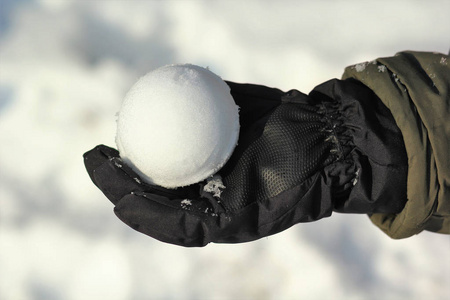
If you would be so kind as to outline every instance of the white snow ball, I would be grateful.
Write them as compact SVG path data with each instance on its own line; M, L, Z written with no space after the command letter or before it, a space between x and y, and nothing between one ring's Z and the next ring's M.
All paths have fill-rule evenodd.
M116 142L122 160L128 165L146 182L168 188L173 188L190 185L201 181L216 173L228 160L237 144L239 133L239 120L238 107L231 95L229 86L218 76L209 70L195 65L187 64L165 66L150 72L137 81L126 95L118 115Z

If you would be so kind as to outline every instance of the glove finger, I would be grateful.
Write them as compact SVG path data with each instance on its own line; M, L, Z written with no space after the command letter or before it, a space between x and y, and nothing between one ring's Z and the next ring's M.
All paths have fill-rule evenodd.
M126 195L119 201L114 209L115 214L125 223L132 228L142 233L152 237L160 241L177 245L188 247L197 247L204 246L210 242L210 229L211 225L217 217L217 214L209 213L205 202L200 200L194 200L182 199L170 200L165 197L153 194L145 193L131 193Z
M168 189L143 182L137 174L127 165L123 162L119 156L119 152L113 148L108 147L104 145L100 145L84 154L84 160L86 168L91 179L94 183L105 195L113 204L116 204L123 196L132 192L145 191L165 196L171 199L182 198L195 198L199 196L199 186L193 185L176 189Z
M131 170L124 170L126 167L118 155L118 153L115 149L102 145L100 145L85 154L84 159L86 168L93 182L114 205L125 195L133 191L142 191L145 189L138 176L133 174Z
M84 163L87 171L92 181L94 181L93 176L94 170L100 166L106 161L113 157L119 157L119 152L113 148L103 145L99 145L90 150L83 154L84 159Z

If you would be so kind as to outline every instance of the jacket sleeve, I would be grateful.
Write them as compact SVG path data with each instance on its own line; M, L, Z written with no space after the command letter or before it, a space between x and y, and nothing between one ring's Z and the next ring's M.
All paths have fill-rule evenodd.
M408 237L426 230L450 234L450 162L449 158L450 128L450 93L450 61L448 55L438 53L418 52L407 51L399 53L393 57L380 58L371 62L367 62L348 67L343 74L343 79L353 78L371 89L390 110L403 136L408 159L407 195L408 200L403 210L397 214L371 214L371 220L390 237L398 239Z

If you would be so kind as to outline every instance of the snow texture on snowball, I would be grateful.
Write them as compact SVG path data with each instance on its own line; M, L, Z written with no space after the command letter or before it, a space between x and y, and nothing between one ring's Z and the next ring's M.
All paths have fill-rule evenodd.
M146 182L168 188L174 188L199 182L216 173L228 160L236 146L239 134L239 120L238 107L231 96L229 87L221 78L205 68L189 64L164 66L145 75L136 82L127 94L118 115L116 142L121 158Z

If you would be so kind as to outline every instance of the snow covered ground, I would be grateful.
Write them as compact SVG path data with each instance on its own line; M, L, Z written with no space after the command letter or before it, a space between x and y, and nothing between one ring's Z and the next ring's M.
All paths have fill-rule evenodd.
M406 240L395 241L388 238L363 215L335 215L319 222L298 225L280 234L251 243L239 245L212 245L199 249L187 249L161 243L134 231L119 221L112 212L112 205L90 181L84 169L82 154L97 144L114 145L115 115L125 93L138 77L152 69L170 63L192 63L208 67L227 80L256 83L287 89L296 88L306 93L322 81L341 75L345 66L408 49L448 52L450 45L450 2L446 0L359 1L113 1L1 0L0 13L0 299L263 299L450 299L450 237L436 234L424 233Z

